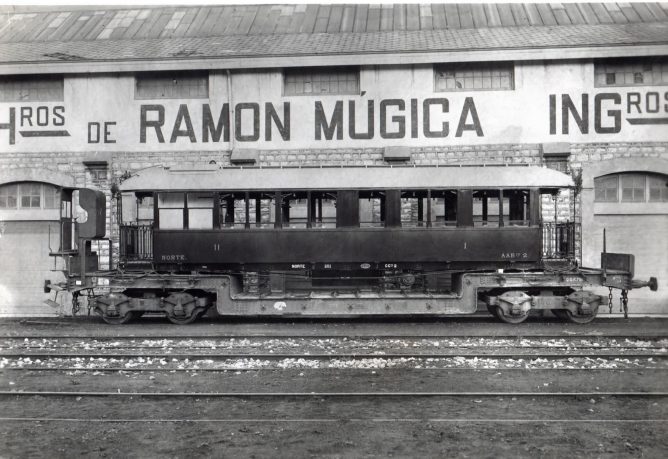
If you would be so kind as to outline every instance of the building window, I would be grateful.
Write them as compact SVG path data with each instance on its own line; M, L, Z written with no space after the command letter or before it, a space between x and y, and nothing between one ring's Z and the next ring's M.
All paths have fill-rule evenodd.
M556 155L552 156L545 156L545 166L563 173L568 173L569 155Z
M184 99L205 98L209 97L208 73L204 72L163 72L159 73L142 73L136 75L136 86L135 99Z
M645 200L646 175L638 174L621 174L622 202L644 202Z
M668 202L668 176L659 174L635 173L621 173L595 178L594 184L595 190L595 202L635 202L639 203L650 202Z
M33 182L26 182L18 184L11 184L0 186L0 209L57 209L60 205L60 189L52 185Z
M608 176L595 178L595 201L600 202L618 202L618 175L614 175L612 176Z
M514 90L514 68L512 63L470 63L468 64L443 64L434 67L435 83L435 91L457 91L480 90Z
M595 63L595 84L598 87L613 86L626 86L657 85L668 84L668 59L628 59L626 60L606 60Z
M47 76L5 76L0 81L0 102L18 102L41 101L63 101L63 93L64 81L62 76Z
M292 69L286 69L284 72L284 95L289 96L295 95L348 94L359 94L360 90L359 77L359 69L347 67L326 67L324 68Z
M60 208L60 189L56 187L48 185L43 185L44 205L43 207L46 209L56 209Z
M41 185L34 183L24 183L19 185L20 205L21 208L41 208Z
M100 184L100 182L105 182L108 178L108 170L107 163L91 163L87 164L87 171L90 176L91 181L96 184Z
M18 195L18 185L14 184L9 185L5 185L0 187L0 209L14 209L17 207Z
M649 201L651 202L668 202L668 177L659 175L648 175Z

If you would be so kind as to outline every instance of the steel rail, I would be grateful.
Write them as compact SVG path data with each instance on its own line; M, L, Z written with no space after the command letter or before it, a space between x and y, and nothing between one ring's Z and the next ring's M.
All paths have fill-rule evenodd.
M595 392L460 392L453 391L419 392L404 391L400 392L121 392L119 388L118 392L108 391L0 391L0 396L18 396L22 397L31 396L92 397L142 397L191 398L195 397L216 398L260 398L264 397L269 398L289 397L302 398L329 397L333 398L348 397L481 397L596 397L604 396L609 397L668 397L668 391L638 392L607 391Z
M666 346L611 346L607 345L591 346L564 345L552 346L513 346L512 344L494 345L483 344L471 346L454 345L436 346L431 346L425 345L426 348L455 349L474 349L482 347L489 348L491 353L497 349L507 349L511 348L528 349L549 349L560 350L564 349L571 350L589 350L594 349L602 351L660 350ZM84 350L119 350L154 349L164 349L166 345L172 350L177 349L200 350L214 350L212 347L227 349L251 347L246 345L232 346L218 346L214 344L206 346L192 346L172 344L157 346L111 346L105 347L105 345L96 346L85 343L81 343L81 348L88 347ZM77 349L73 346L62 345L64 346L15 346L10 349L15 350L21 350L32 351L39 350L43 352L55 352L61 349ZM348 347L364 347L364 345L357 346L345 346ZM2 351L2 346L0 346L0 354ZM329 346L333 348L337 346Z
M223 333L200 335L202 334L178 335L124 335L120 336L80 335L41 335L37 334L5 336L0 339L9 340L42 339L93 339L98 341L107 340L145 339L162 340L205 339L283 339L287 338L296 339L351 339L364 340L387 339L491 339L506 339L519 341L525 339L625 339L657 341L662 340L668 340L668 334L632 334L588 335L583 331L581 335L565 334L550 334L542 335L538 334L510 335L422 335L380 334L376 335L362 334L340 334L336 335L298 334L228 334Z
M193 419L147 418L121 418L117 419L101 418L63 418L29 417L24 418L10 417L0 417L0 422L67 422L76 423L80 422L93 423L314 423L340 423L341 421L356 422L388 423L392 422L411 423L511 423L647 423L667 423L668 419L543 419L489 419L483 418L479 419L465 418L341 418L308 418L300 419L266 418Z
M155 359L170 358L205 360L255 359L274 360L296 359L313 360L323 360L344 359L355 360L380 358L385 359L400 359L404 358L423 359L448 359L460 357L465 358L522 359L530 358L535 359L602 358L633 358L637 359L650 358L664 359L668 357L668 352L660 353L640 353L626 354L614 352L588 353L475 353L468 352L458 353L395 353L391 354L351 353L326 354L320 353L305 354L289 353L285 354L279 353L163 353L152 352L127 354L117 353L10 353L0 352L0 358L35 358L47 360L52 359L107 359L111 358L120 359L149 358Z
M47 367L23 366L21 367L5 367L0 369L0 373L10 371L49 371L53 372L57 371L68 372L121 372L130 373L153 372L171 373L176 372L210 373L217 372L246 372L261 371L265 373L272 371L286 372L286 369L278 368L242 368L230 367L208 368L191 368L137 367L106 367L94 368L72 367ZM571 368L560 367L556 368L531 368L530 372L545 371L584 371L627 372L630 370L639 370L657 372L668 371L668 368L649 367L635 368ZM487 368L465 367L444 367L440 368L411 368L411 371L492 371L496 372L505 371L526 371L526 368ZM377 368L338 368L337 371L368 371L381 370ZM293 371L303 371L305 368L294 368ZM385 367L382 371L388 371Z

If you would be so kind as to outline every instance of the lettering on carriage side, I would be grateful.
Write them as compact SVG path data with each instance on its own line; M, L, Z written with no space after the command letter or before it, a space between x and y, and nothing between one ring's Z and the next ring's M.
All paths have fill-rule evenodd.
M524 252L504 252L500 255L502 259L524 259L528 258L528 253Z
M171 254L167 255L161 255L161 261L186 261L186 256L182 254Z

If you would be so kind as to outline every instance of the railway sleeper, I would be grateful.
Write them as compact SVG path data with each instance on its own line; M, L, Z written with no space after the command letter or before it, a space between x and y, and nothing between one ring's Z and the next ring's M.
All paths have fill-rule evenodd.
M521 290L509 290L497 295L488 295L483 298L490 312L501 320L508 323L519 323L525 320L529 315L529 310L550 309L556 317L576 323L589 323L595 318L603 297L586 290L578 290L565 295L554 295L552 291L543 291L538 294L533 295Z
M159 295L154 292L147 292L139 297L126 295L125 293L113 292L106 295L98 296L90 299L90 307L101 316L104 321L110 324L124 324L140 317L145 313L164 313L169 320L176 324L188 324L200 317L213 305L213 297L203 292L163 292Z

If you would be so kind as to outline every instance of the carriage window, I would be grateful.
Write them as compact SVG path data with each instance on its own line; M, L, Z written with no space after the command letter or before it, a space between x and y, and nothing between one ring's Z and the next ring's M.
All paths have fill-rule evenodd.
M153 196L138 196L134 193L123 193L121 198L122 216L122 223L137 223L150 224L153 220L154 216L153 211Z
M401 227L415 227L426 226L427 216L427 203L426 205L427 194L426 190L412 190L402 192L401 207Z
M384 212L382 208L384 203L384 199L385 193L377 191L359 191L359 221L360 227L382 227L384 224Z
M485 190L483 191L477 191L473 193L473 210L474 226L499 227L501 218L505 221L509 221L509 197L504 197L502 203L499 203L499 190Z
M159 225L161 229L184 229L184 193L158 193L159 219Z
M431 196L432 200L431 207L431 226L456 226L457 218L457 193L453 190L431 190Z
M312 192L312 228L336 228L336 213L337 193L334 191L329 192L325 191L320 191L316 192Z
M508 226L529 226L529 192L526 190L504 190L504 198L508 197L507 203L508 211ZM506 202L504 202L504 207L506 207Z
M245 200L245 193L224 193L220 195L219 204L220 211L219 214L219 223L221 228L225 229L238 228L242 228L246 227L246 214L245 209L246 205ZM251 216L254 216L255 201L252 199L249 200L249 221L252 221Z
M213 229L213 196L209 193L188 193L187 196L188 218L188 229Z

